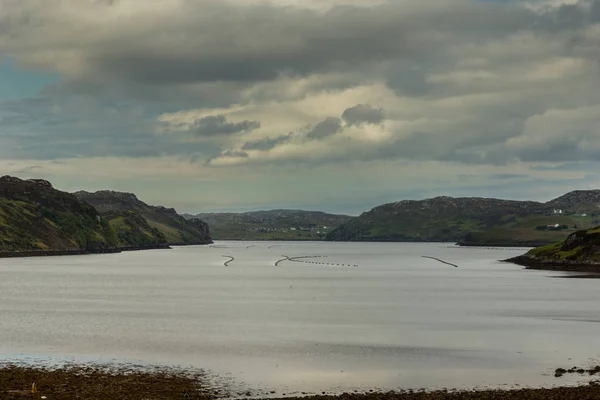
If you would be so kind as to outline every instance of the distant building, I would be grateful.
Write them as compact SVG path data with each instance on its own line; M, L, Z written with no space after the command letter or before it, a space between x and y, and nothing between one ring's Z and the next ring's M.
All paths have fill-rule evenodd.
M561 209L555 209L554 212L554 214L563 214L563 210Z
M293 227L289 229L292 231L296 231L296 228Z
M587 213L584 213L580 215L583 217L587 217Z

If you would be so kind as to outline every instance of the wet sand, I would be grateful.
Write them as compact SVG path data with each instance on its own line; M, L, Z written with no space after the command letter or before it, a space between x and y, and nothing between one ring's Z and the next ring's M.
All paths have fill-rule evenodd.
M153 369L141 369L134 367L100 367L71 365L57 368L5 365L0 368L0 400L51 399L71 400L82 399L130 400L195 399L209 400L231 398L246 398L259 399L263 397L269 397L264 394L250 392L233 394L226 389L211 387L205 374L201 372L157 368ZM501 399L580 400L600 398L600 384L593 382L584 386L541 389L484 390L462 391L443 390L430 392L421 391L361 392L316 395L307 393L302 396L285 396L277 399L271 396L270 400L296 399L313 400L383 400L387 399L408 400L493 400ZM35 382L35 392L31 391Z

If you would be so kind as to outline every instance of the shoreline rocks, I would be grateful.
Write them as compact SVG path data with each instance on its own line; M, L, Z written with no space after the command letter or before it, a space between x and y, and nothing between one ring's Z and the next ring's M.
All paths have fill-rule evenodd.
M79 249L57 250L37 250L15 251L4 251L0 252L0 258L13 258L36 257L59 256L81 255L96 254L111 254L120 253L126 251L138 251L158 249L171 249L170 245L163 245L133 246L115 248L95 249Z
M529 269L561 271L586 272L596 272L600 273L600 262L594 261L579 261L543 258L529 255L522 255L501 261L523 266Z

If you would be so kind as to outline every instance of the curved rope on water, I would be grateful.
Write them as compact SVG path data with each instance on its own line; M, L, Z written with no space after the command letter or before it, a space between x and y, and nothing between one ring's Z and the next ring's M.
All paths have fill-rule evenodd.
M231 259L227 261L224 264L224 265L226 268L229 264L230 263L235 260L235 258L231 256L222 255L222 257Z
M288 256L282 255L283 259L276 261L275 264L276 267L280 265L278 264L284 261L286 261L290 259Z
M432 259L444 264L445 264L458 268L458 265L442 260L438 258L427 256L420 256L423 258Z

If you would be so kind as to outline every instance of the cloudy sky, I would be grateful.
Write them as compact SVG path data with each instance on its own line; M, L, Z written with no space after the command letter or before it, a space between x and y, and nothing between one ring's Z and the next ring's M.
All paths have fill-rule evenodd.
M143 201L175 207L181 212L286 208L303 208L355 214L385 202L442 195L547 200L573 189L600 188L600 0L48 0L0 0L0 174L45 178L66 191L108 189L135 192Z

